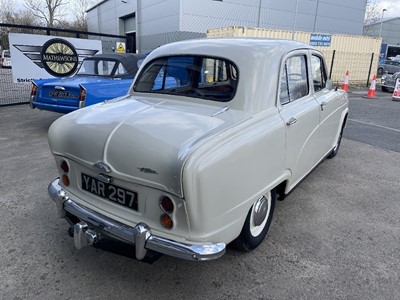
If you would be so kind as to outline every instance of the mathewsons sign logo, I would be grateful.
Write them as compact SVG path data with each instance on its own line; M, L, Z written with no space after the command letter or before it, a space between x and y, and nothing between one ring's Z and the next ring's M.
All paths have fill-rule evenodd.
M44 44L41 53L41 60L46 71L50 74L56 77L65 77L74 74L79 64L79 58L77 52L75 48L72 44L65 40L61 39L51 39Z
M39 35L10 33L9 35L12 64L13 81L16 83L24 83L29 82L35 79L40 79L56 77L62 78L74 75L85 57L92 56L96 54L102 53L102 42L99 40L92 40L73 38L62 38L54 36Z

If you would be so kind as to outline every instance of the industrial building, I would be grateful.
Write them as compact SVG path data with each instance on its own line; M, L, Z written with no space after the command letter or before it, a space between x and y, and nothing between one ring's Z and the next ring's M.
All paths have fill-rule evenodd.
M395 18L383 19L379 21L364 27L364 35L382 37L382 43L387 44L396 45L400 45L400 17Z
M366 6L365 0L282 0L278 1L272 0L103 0L87 11L88 21L88 31L121 35L128 35L134 37L132 45L127 45L127 49L135 49L140 53L146 53L161 45L171 42L180 40L205 37L208 29L218 28L230 26L237 26L299 31L335 34L361 35L363 31L363 23Z
M381 62L388 58L400 57L400 17L395 18L383 19L374 23L364 26L364 35L369 36L382 38L382 43L379 57Z

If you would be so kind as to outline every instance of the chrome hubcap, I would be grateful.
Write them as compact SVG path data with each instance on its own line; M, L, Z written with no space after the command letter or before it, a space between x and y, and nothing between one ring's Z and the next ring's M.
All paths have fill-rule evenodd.
M267 202L266 198L264 196L257 200L258 201L254 204L253 215L253 225L256 226L260 226L265 218L267 214L268 205Z
M270 215L271 201L271 194L269 193L268 195L260 197L254 204L252 210L250 218L250 231L252 235L256 237L257 236L261 233L265 226L268 219L269 213Z

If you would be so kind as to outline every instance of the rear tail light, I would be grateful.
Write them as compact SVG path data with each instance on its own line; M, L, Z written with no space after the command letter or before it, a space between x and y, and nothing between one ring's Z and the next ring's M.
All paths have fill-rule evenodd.
M173 225L173 221L171 215L169 214L172 214L174 210L174 203L170 197L166 196L162 196L159 201L159 204L161 209L164 213L160 216L160 221L162 226L168 229L172 229Z
M85 106L86 96L86 89L85 89L81 86L80 85L80 89L79 104L79 108L83 108Z
M64 174L62 177L62 182L65 186L69 186L70 182L69 178L68 176Z
M68 176L69 168L69 167L68 163L64 160L62 160L60 164L60 168L65 174L64 173L61 177L61 180L64 185L65 186L69 186L70 182L70 180Z
M160 199L160 206L163 211L167 213L172 213L174 209L174 205L172 200L167 196L162 196Z
M69 171L69 167L68 163L64 160L62 160L61 164L60 162L60 166L61 170L65 173L68 173Z
M33 84L31 92L31 98L35 98L37 94L38 88L38 86L34 84Z
M168 215L167 214L163 214L162 216L161 214L160 221L163 227L168 228L166 229L171 229L173 226L173 222L172 218Z

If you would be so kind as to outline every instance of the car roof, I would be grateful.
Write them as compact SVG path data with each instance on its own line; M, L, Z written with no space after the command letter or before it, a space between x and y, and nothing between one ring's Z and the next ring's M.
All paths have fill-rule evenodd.
M130 76L131 75L135 75L137 72L139 67L138 65L138 61L142 60L147 56L142 54L126 53L109 53L107 54L97 54L93 56L85 58L85 60L97 60L101 59L108 60L115 60L120 62L124 67Z
M199 55L218 56L227 58L237 62L243 61L246 65L249 59L261 57L277 57L281 58L281 53L286 53L298 49L315 49L315 48L307 44L291 40L270 39L260 38L211 38L209 39L198 39L176 42L162 46L154 50L148 55L151 60L154 57L161 56L176 55L178 50L180 55Z
M211 39L199 39L182 41L168 44L159 47L154 50L148 55L143 64L149 64L154 60L159 58L171 56L203 56L213 58L227 60L233 63L237 69L239 76L238 85L234 99L230 103L230 107L236 109L242 109L258 111L267 107L275 106L281 63L285 56L296 50L307 52L312 51L320 52L313 47L300 42L289 40L246 38L223 38L215 39ZM260 88L254 88L258 82Z

